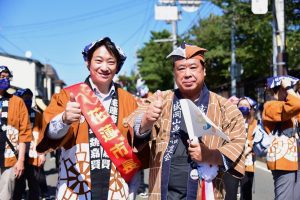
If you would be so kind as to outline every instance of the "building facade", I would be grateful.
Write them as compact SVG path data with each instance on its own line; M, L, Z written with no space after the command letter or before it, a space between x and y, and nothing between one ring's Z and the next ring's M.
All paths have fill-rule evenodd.
M8 66L11 71L12 71L13 77L11 81L11 88L9 89L9 93L14 93L17 89L22 88L27 88L31 89L34 95L34 100L33 98L34 106L38 106L39 108L43 110L50 100L52 95L60 91L65 85L64 81L60 80L55 70L51 65L47 64L43 64L39 61L31 58L22 57L0 52L0 65L4 65Z

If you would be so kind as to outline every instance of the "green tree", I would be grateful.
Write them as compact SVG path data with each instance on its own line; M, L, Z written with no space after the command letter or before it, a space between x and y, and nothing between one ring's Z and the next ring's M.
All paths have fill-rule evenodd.
M251 12L251 1L249 0L242 1L232 0L212 0L212 2L221 7L224 11L224 16L227 20L227 23L235 16L237 31L236 46L237 44L238 53L237 57L244 61L245 55L248 52L255 54L250 55L251 60L262 60L257 63L253 63L255 67L253 72L246 67L245 72L245 78L253 76L270 75L271 70L264 71L268 68L266 64L271 68L272 48L272 23L273 17L272 13L274 2L275 0L269 1L269 12L264 15L256 15ZM300 60L299 56L299 48L300 42L299 38L300 22L300 0L285 0L285 5L286 43L286 49L289 56L289 68L293 69L298 65ZM263 70L259 65L263 60L265 63ZM249 49L245 48L247 45ZM258 58L254 58L255 55Z
M147 42L143 48L139 49L137 55L139 60L138 65L139 71L142 77L149 89L149 90L153 92L157 90L157 89L164 90L173 88L174 83L173 78L173 69L171 61L165 57L172 51L172 42L154 42L158 39L163 39L170 38L171 34L168 31L164 30L160 32L151 32L151 37L149 42Z
M230 85L230 67L231 61L230 34L233 23L235 30L236 60L243 70L238 86L245 88L245 95L254 94L255 89L252 85L259 83L264 84L266 77L272 76L272 12L271 3L268 14L262 15L254 15L251 11L251 1L223 0L212 0L213 3L223 9L223 16L211 16L206 19L202 20L187 33L184 37L189 38L191 43L195 43L209 50L207 54L207 79L208 84L211 88L216 89L225 84ZM289 54L289 63L298 63L299 47L299 9L297 7L299 0L293 1L289 1L286 7L288 19L286 17L287 31L287 50Z
M123 88L130 92L130 93L135 94L136 92L136 84L137 80L139 77L139 76L136 72L132 71L130 75L128 76L124 74L125 75L120 75L118 76L119 82Z
M201 20L198 25L194 26L184 37L184 40L188 43L200 46L207 49L209 51L205 53L206 63L206 82L209 88L214 90L218 88L222 85L230 80L230 73L228 69L230 65L230 54L230 26L228 23L224 23L224 17L220 16L210 15L207 19Z
M300 0L286 0L285 3L285 20L287 29L286 30L286 50L288 54L288 66L290 70L296 71L296 75L300 76L300 23Z
M273 18L272 11L273 0L269 5L269 12L264 15L256 15L251 12L251 0L245 0L241 1L235 0L213 0L211 1L224 10L221 16L210 15L207 19L202 19L185 34L179 37L178 44L184 40L188 43L197 45L207 49L206 58L206 69L207 71L206 82L209 88L216 91L223 88L230 89L231 41L231 33L232 25L234 24L235 31L236 61L242 69L242 73L238 82L238 87L245 88L245 95L254 96L255 92L253 85L261 84L263 86L267 77L272 76L272 56L273 52L272 45L272 22ZM154 40L169 38L171 34L165 30L161 32L152 32L150 41L146 43L144 47L138 51L138 56L139 60L138 65L141 75L152 92L158 89L168 89L173 88L173 79L172 64L169 60L165 58L172 49L172 43L158 43ZM299 6L300 0L285 0L286 20L286 48L288 55L289 69L300 72L300 30L300 10Z

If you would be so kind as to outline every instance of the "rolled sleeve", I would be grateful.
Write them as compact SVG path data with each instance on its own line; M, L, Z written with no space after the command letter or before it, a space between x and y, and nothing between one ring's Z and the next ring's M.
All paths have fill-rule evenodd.
M64 124L62 120L62 115L65 113L63 112L61 113L55 117L50 121L47 133L47 136L51 139L59 139L65 136L67 133L70 126L71 125Z
M146 138L151 132L151 130L149 130L143 133L140 133L141 122L144 115L143 113L139 115L138 115L135 120L134 127L133 126L134 130L134 133L137 138L142 139Z

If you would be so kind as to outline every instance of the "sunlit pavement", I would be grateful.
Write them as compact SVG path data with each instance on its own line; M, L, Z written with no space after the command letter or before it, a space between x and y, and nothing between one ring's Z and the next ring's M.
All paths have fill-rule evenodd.
M273 181L272 176L270 172L267 168L265 163L261 161L256 161L256 169L254 185L253 198L253 200L263 199L268 200L274 199L273 188ZM56 186L57 180L57 170L55 166L55 158L50 158L50 155L47 155L47 160L45 166L45 170L47 181L49 192L50 198L46 198L49 199L55 199ZM146 188L146 192L141 194L137 195L136 199L141 200L148 199L148 191ZM149 171L145 169L144 174L144 184L148 185L148 178Z

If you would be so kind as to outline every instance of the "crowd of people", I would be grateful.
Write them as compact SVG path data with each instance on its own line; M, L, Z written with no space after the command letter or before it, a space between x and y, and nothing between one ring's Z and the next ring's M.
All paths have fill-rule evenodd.
M1 98L0 102L1 118L0 141L1 139L0 150L1 169L0 174L0 199L10 199L19 200L28 198L33 200L43 198L47 196L47 188L46 177L43 168L46 159L44 153L37 153L36 147L42 124L42 112L32 107L33 92L29 89L19 89L12 95L7 92L10 86L10 81L13 76L11 72L7 66L0 66L0 94ZM26 189L26 180L28 187L28 194L25 193Z
M274 195L276 200L287 199L295 200L300 199L300 195L299 150L300 91L300 84L298 79L289 76L271 77L267 82L263 109L259 113L258 104L254 99L246 96L225 98L209 90L205 83L206 71L205 55L206 49L193 45L183 43L166 57L172 61L176 89L155 92L138 99L112 80L121 69L126 59L124 52L110 38L106 37L89 44L83 49L82 53L89 75L84 81L65 88L53 95L49 104L44 111L33 108L33 92L29 89L19 89L13 94L7 93L12 75L7 66L0 66L0 106L1 110L0 137L0 199L43 199L47 194L47 184L43 167L46 153L55 151L60 152L56 195L55 199L135 199L138 192L145 192L144 176L143 169L149 169L148 199L189 199L224 199L228 200L241 199L252 199L256 155L254 151L256 131L259 124L273 138L266 154L267 168L271 170L274 182ZM212 134L206 134L197 138L189 138L187 126L180 103L180 99L187 99L193 102L211 121L215 125L227 136L228 140ZM27 180L28 192L24 193Z

